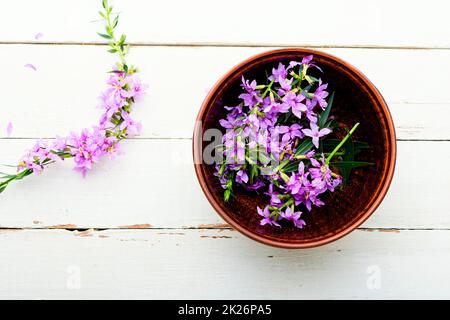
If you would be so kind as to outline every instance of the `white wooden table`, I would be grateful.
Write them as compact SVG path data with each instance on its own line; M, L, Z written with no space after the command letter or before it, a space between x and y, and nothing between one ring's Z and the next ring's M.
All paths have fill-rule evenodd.
M52 167L45 174L11 186L0 198L0 298L258 298L281 299L335 298L450 298L450 124L450 26L448 1L357 1L201 1L144 1L116 0L113 5L122 13L121 26L134 46L128 59L141 69L141 76L151 88L135 114L144 124L143 136L124 143L125 155L100 165L84 179L72 171L70 163ZM214 212L201 191L194 173L191 154L191 136L195 118L206 92L222 74L241 60L261 51L284 46L314 47L339 56L359 68L375 83L387 100L395 121L398 141L398 159L394 181L384 203L363 226L339 241L316 249L292 251L262 246L230 229ZM15 163L36 138L50 138L92 125L98 119L97 98L113 59L96 35L100 28L97 16L100 1L85 0L75 1L44 0L13 1L1 0L0 39L1 86L0 135L4 138L6 124L11 120L15 127L12 137L0 139L1 163ZM27 62L36 65L36 72L23 67ZM42 31L43 37L35 41L34 35ZM291 20L283 21L283 15L290 16Z

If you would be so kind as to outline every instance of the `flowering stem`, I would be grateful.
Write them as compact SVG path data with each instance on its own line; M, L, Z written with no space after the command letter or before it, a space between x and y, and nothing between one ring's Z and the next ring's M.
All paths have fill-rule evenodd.
M344 138L335 148L329 155L326 160L326 164L330 164L329 163L336 153L345 143L350 137L358 127L360 124L361 123L356 123L353 127Z

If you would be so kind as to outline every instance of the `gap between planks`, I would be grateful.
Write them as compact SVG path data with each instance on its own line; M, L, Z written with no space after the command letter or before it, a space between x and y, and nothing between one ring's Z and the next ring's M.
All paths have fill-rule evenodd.
M332 44L328 45L322 44L317 45L307 44L273 44L253 43L249 44L241 43L215 43L211 42L197 43L169 43L147 42L130 42L129 45L136 47L218 47L253 48L281 48L298 47L319 49L323 48L324 49L372 49L395 50L450 50L450 47L432 46L405 46L359 45L342 45ZM71 46L108 46L108 44L103 42L74 42L60 41L62 42L55 41L51 42L47 41L0 41L0 45L48 45Z
M150 225L146 226L134 225L130 226L108 227L103 228L99 227L90 228L88 227L80 227L68 225L64 225L43 227L0 227L0 232L29 231L43 231L62 230L70 232L87 233L91 233L115 230L120 230L124 231L133 230L163 231L165 230L173 232L174 231L199 230L223 230L236 231L230 225L223 223L225 224L217 224L203 225L188 227L190 226L176 227L153 227ZM398 233L402 231L450 231L450 228L375 228L359 227L354 230L366 232L389 232Z

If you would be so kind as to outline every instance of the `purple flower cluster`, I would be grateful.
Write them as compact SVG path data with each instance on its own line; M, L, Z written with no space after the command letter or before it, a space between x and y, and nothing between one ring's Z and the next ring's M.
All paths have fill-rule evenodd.
M62 160L73 156L75 164L75 170L81 172L84 176L92 167L96 163L105 156L112 156L118 152L120 141L126 138L139 135L141 131L141 124L130 117L132 105L138 97L143 94L145 87L140 81L135 74L135 69L127 73L115 70L110 76L107 82L107 87L100 96L100 106L104 111L97 126L94 126L90 129L85 129L79 134L73 133L69 136L65 138L58 138L50 145L43 141L38 141L33 148L28 151L18 166L18 171L26 169L30 169L35 173L41 173L46 165L53 162Z
M314 68L316 73L322 73L321 69L312 62L313 56L306 56L300 62L292 61L287 66L281 63L273 69L267 84L259 85L256 80L250 81L242 77L243 93L239 95L240 102L237 106L225 107L228 112L226 118L219 121L220 125L227 130L222 139L222 152L224 160L216 166L216 173L224 190L224 197L227 202L234 191L232 186L236 185L251 191L263 191L270 199L264 208L257 207L257 212L261 217L261 225L269 225L281 227L280 221L291 222L296 228L303 228L305 221L301 219L303 207L309 211L315 206L320 206L324 204L320 196L328 191L333 192L342 182L342 178L331 170L321 148L321 141L332 132L331 125L325 125L319 120L327 107L327 84L307 73Z
M112 156L118 153L120 141L133 136L140 135L142 125L131 117L132 107L136 99L143 94L145 87L136 75L136 69L126 63L126 59L130 46L125 42L126 38L125 33L120 36L116 35L115 30L118 25L119 18L118 14L113 13L113 8L107 0L102 0L102 9L98 12L104 23L104 33L97 33L103 38L108 40L109 52L117 55L120 60L114 67L107 82L107 86L100 98L100 106L104 113L97 124L89 129L85 129L79 134L73 133L69 136L64 138L58 138L51 143L39 140L25 155L17 166L17 174L0 173L0 194L4 191L11 182L25 178L33 173L40 174L49 164L69 158L74 158L75 170L80 172L84 175L102 158L108 155ZM12 133L12 123L7 129L8 136ZM28 64L24 66L37 71L33 65Z

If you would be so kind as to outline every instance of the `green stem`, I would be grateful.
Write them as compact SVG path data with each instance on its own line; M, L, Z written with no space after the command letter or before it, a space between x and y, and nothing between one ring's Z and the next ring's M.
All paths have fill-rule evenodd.
M357 129L360 124L361 123L356 123L353 127L344 138L329 155L326 160L326 164L329 164L330 160L333 158L337 151L341 148L354 132Z
M105 10L106 21L108 29L111 30L112 42L110 43L111 47L112 47L118 51L120 59L121 59L122 65L126 65L125 57L125 53L120 45L118 45L118 42L115 36L114 29L114 28L111 23L111 12L110 12L108 3L106 2L107 7Z

